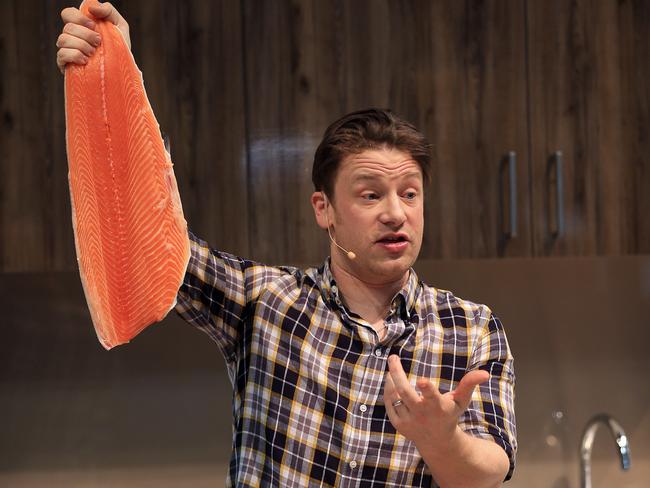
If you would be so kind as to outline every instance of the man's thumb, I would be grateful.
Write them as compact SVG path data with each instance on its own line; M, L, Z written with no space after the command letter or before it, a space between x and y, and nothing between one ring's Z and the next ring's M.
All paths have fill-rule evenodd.
M112 6L108 3L102 3L97 0L86 0L88 3L88 8L91 14L98 19L102 19L108 16L112 11Z

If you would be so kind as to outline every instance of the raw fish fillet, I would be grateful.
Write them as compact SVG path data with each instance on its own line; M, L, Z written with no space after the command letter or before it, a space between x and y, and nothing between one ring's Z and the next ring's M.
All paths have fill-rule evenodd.
M148 326L163 319L176 303L176 296L183 279L190 256L190 243L170 155L165 149L160 130L145 92L142 76L126 43L116 26L107 21L94 19L103 41L86 65L67 65L65 75L66 137L74 235L81 280L91 316L100 343L107 349L127 342ZM87 1L81 4L81 11L90 18Z

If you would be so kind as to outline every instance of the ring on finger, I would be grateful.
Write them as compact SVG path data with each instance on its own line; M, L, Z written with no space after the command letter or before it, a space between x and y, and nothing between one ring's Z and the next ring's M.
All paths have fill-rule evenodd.
M403 401L400 399L395 400L397 401L392 402L392 406L395 407L399 406L403 404Z

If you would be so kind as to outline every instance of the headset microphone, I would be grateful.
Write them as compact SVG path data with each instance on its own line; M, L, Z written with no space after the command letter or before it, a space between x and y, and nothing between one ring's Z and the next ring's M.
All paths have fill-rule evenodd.
M352 260L356 259L356 255L353 251L349 251L345 249L337 243L331 234L329 220L327 212L328 201L325 199L326 206L325 210L327 225L327 229L329 237L332 243L344 252L346 253L347 257L351 260Z
M329 221L328 223L328 234L331 241L340 249L345 252L348 258L352 260L356 259L356 255L353 251L349 251L345 249L336 242L332 236L329 227Z

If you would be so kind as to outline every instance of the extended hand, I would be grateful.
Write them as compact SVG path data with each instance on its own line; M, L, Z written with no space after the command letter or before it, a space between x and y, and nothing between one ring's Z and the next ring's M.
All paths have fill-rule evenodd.
M452 437L457 426L458 418L467 408L471 399L475 387L489 379L489 372L481 370L472 370L464 376L454 391L442 394L438 390L428 379L421 378L417 380L416 385L421 390L421 396L410 383L397 355L391 355L388 360L389 370L385 377L384 398L385 404L389 419L397 431L417 445L434 443L440 445L449 441ZM398 400L402 400L402 404L393 407L393 403Z
M94 21L82 14L78 8L69 7L61 10L61 17L65 25L55 45L59 48L57 55L57 65L63 74L67 63L86 64L88 57L92 55L101 41L99 34L94 30L95 26ZM97 19L105 19L116 25L124 38L129 49L131 48L128 23L109 2L103 3L93 0L89 6L90 13Z

